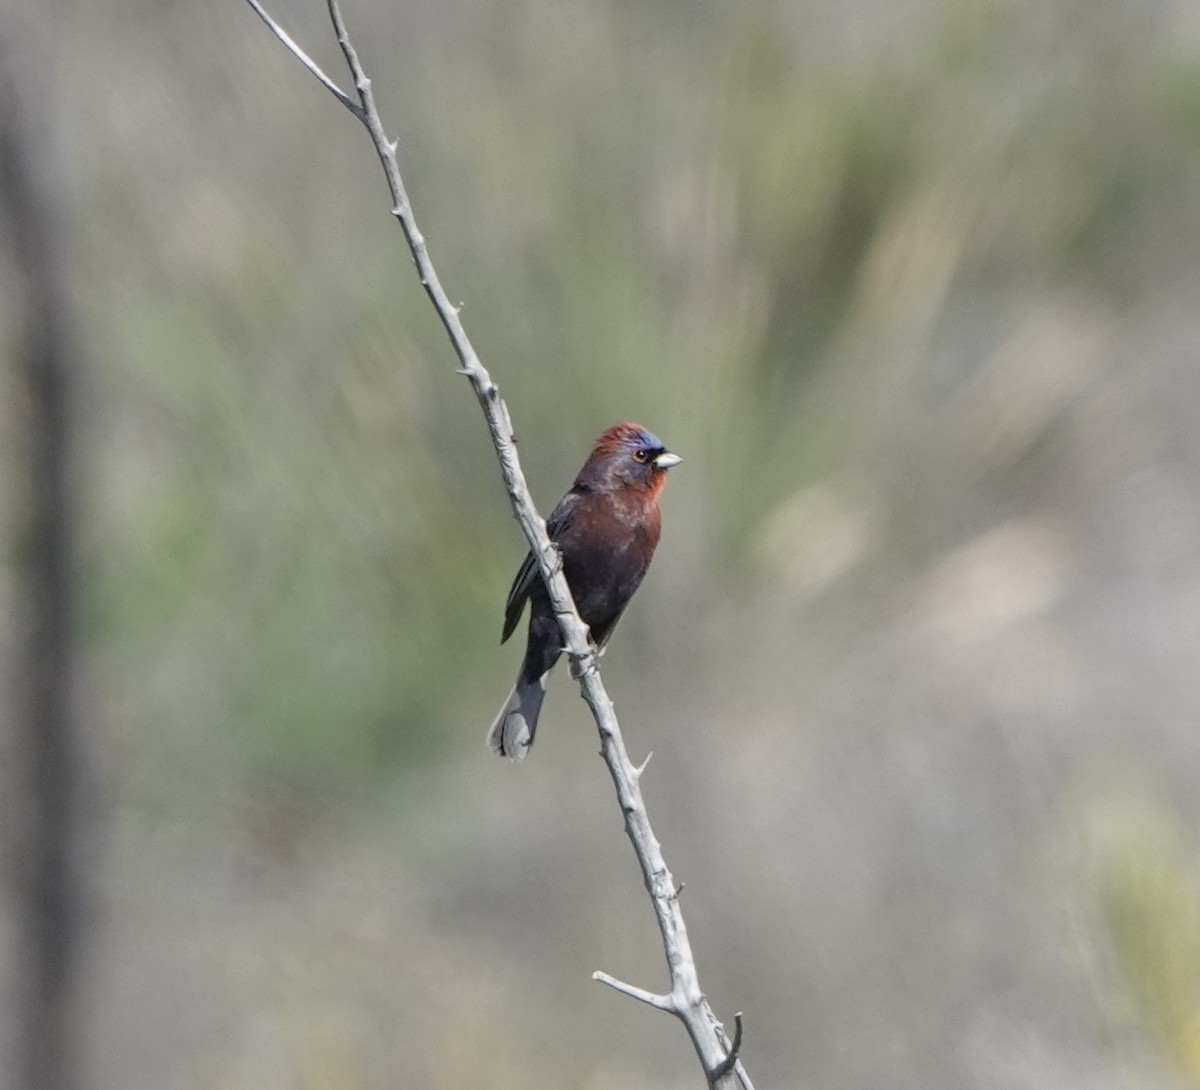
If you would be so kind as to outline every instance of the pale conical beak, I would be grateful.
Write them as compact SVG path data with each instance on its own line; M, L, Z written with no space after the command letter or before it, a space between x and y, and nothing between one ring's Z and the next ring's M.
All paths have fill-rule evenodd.
M658 455L653 460L653 465L658 469L668 469L683 462L683 459L678 455L668 451L664 451Z

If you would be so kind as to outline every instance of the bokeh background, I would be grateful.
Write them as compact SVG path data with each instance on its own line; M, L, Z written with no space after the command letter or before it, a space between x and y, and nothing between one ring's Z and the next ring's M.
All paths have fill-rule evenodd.
M745 1062L759 1087L1099 1090L1200 1085L1200 8L1182 0L758 0L740 5L678 0L346 0L345 15L371 75L436 264L513 413L527 475L544 510L557 500L603 427L641 420L686 458L665 493L663 545L603 664L632 753L655 752L643 785L687 912L703 984L721 1018L746 1011ZM681 1027L589 980L597 967L651 988L666 980L657 935L585 708L565 674L553 684L536 750L520 767L489 757L482 738L511 681L521 649L497 644L505 591L523 552L477 407L413 273L367 136L236 0L57 0L25 14L44 65L35 128L58 158L75 302L80 744L85 762L83 944L73 970L80 1084L100 1090L675 1089L703 1084ZM271 9L339 80L347 83L319 0L276 0ZM2 1047L18 1047L19 883L6 883ZM0 413L5 478L19 481L26 442L19 381L9 376ZM23 491L3 488L3 596L19 598ZM3 650L15 653L23 613L5 608ZM12 834L6 874L18 872L26 844Z

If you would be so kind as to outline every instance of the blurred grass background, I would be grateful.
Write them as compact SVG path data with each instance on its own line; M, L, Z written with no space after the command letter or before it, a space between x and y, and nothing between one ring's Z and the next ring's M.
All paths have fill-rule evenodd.
M400 5L348 0L345 15L371 75L436 264L513 413L526 471L544 510L564 491L600 429L639 419L687 458L666 492L664 544L604 666L633 753L656 752L645 782L654 820L685 896L703 981L721 1017L747 1012L746 1062L759 1087L1162 1087L1200 1084L1200 439L1200 17L1192 5L1134 1L918 0L903 3L460 0ZM97 0L43 5L33 18L57 60L45 86L47 127L70 174L85 394L80 419L88 741L102 784L82 1032L88 1086L183 1090L696 1086L699 1074L679 1029L590 982L597 967L653 988L664 976L652 922L581 704L564 675L553 686L537 751L520 768L489 759L481 742L520 656L497 643L506 586L522 554L477 410L412 271L366 136L237 2ZM339 80L342 72L321 3L280 0L271 9ZM19 396L3 399L6 458L20 427Z

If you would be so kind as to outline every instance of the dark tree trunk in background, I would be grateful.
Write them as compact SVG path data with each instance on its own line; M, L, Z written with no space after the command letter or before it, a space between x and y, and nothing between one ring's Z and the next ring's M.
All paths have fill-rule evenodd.
M4 279L11 285L5 346L15 367L14 403L6 408L26 462L8 530L16 536L17 575L13 681L15 718L11 836L6 854L13 863L15 1004L15 1084L25 1090L71 1090L77 1083L75 1064L74 992L79 949L81 887L77 841L81 763L72 699L75 654L72 507L69 485L70 414L72 365L63 202L56 194L57 175L47 167L51 113L38 98L53 83L47 66L30 60L32 42L10 18L0 20L0 220L11 264Z

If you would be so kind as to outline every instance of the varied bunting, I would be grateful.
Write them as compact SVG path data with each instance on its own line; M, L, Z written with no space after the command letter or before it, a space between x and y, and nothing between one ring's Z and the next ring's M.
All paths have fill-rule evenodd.
M683 461L648 431L635 423L622 423L604 432L571 488L547 519L547 532L561 555L564 572L581 619L589 626L591 642L603 649L622 613L646 573L660 536L659 496L669 468ZM507 599L502 644L516 628L528 599L530 607L527 647L516 684L489 731L487 742L491 751L520 761L532 744L549 674L563 651L561 633L538 568L531 552L521 565Z

